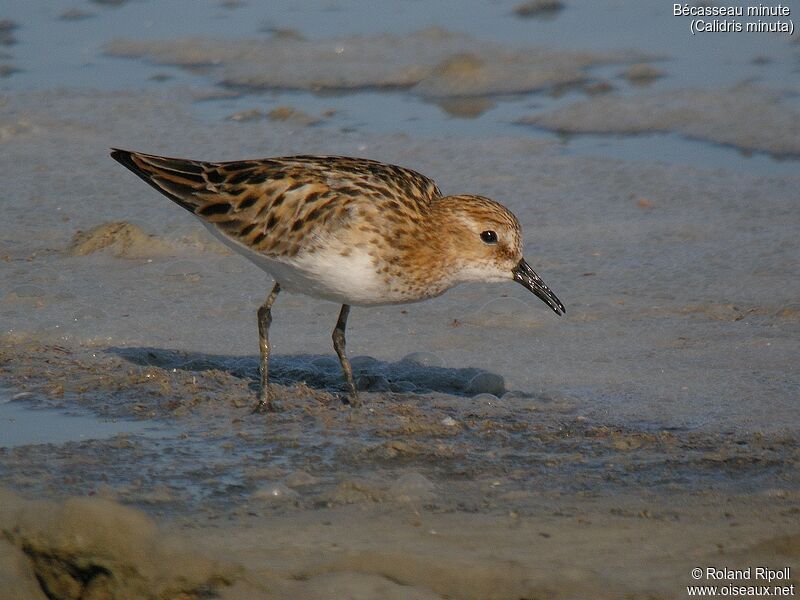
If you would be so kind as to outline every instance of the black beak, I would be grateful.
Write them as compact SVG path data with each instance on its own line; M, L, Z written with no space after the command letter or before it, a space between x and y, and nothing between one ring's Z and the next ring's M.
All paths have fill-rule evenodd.
M522 258L517 265L512 271L514 280L518 282L528 289L544 302L558 315L565 314L565 307L553 292L548 287L539 276L535 273L527 262Z

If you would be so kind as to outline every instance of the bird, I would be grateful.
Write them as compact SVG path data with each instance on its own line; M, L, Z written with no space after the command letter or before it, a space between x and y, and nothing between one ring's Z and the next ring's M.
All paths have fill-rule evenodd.
M345 331L351 306L373 306L416 302L439 296L459 283L517 281L543 301L557 315L565 314L565 306L524 259L521 222L500 203L480 195L443 195L433 180L413 170L365 158L303 155L222 162L210 162L167 157L113 148L110 156L164 195L200 219L210 233L227 246L248 259L274 278L274 285L257 312L260 354L260 389L254 413L275 410L269 386L270 330L273 303L282 289L337 303L342 306L331 337L341 365L347 389L345 403L355 406L360 402L347 353Z

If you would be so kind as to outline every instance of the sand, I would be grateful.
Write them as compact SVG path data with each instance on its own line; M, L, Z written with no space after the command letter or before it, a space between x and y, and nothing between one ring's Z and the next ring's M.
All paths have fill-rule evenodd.
M46 597L70 600L112 598L199 598L210 590L230 583L238 569L213 562L191 551L185 543L158 533L152 520L142 513L102 499L76 498L59 505L42 502L30 502L0 490L0 526L4 539L4 545L20 576L9 578L13 581L21 581L30 588L31 572L35 575ZM4 598L18 598L15 591ZM40 591L29 598L43 597ZM24 554L28 561L21 560L20 554ZM0 595L9 593L5 588Z
M442 513L423 510L419 505L371 504L264 517L250 515L231 523L197 523L159 528L143 513L103 499L70 499L62 503L27 501L3 491L0 530L6 539L0 568L16 588L3 587L0 597L44 598L34 583L36 576L51 597L68 600L131 597L169 600L217 597L228 600L348 597L414 600L446 598L477 600L521 598L682 598L693 581L688 573L699 565L725 565L731 568L775 564L795 570L800 559L800 535L786 535L782 528L796 524L796 512L786 500L771 500L768 507L747 498L728 497L721 508L715 495L673 496L669 504L645 492L614 503L605 498L538 496L531 502L539 507L538 515ZM764 583L753 578L740 585Z

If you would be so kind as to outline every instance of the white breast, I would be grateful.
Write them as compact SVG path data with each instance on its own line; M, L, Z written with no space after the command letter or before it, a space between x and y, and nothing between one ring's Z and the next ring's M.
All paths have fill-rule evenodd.
M360 305L386 304L394 301L388 296L389 290L377 272L374 259L363 249L350 246L346 257L341 254L349 246L335 238L328 239L322 248L313 253L299 253L294 257L278 260L267 257L226 236L213 225L203 222L210 232L227 246L245 257L272 276L285 290L343 304Z

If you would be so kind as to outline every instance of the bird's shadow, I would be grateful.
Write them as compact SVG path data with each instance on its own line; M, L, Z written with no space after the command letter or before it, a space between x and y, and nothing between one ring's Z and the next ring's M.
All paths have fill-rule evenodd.
M370 392L428 393L437 392L460 396L472 396L482 393L504 394L505 390L503 378L499 375L475 368L451 368L429 364L437 361L434 355L422 354L391 363L365 356L351 358L357 389ZM148 347L111 347L106 351L136 365L196 372L214 370L226 372L238 378L249 380L252 388L259 386L259 358L254 356L223 355ZM302 382L312 388L330 391L345 390L341 366L334 356L303 354L271 356L269 366L270 380L279 384L288 385Z

